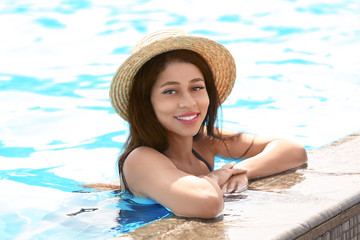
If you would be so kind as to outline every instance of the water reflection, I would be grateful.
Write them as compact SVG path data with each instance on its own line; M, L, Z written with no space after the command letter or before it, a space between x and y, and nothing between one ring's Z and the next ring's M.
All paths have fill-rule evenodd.
M54 79L40 79L36 77L20 75L0 73L0 77L5 80L0 81L0 87L1 91L12 91L29 92L49 96L56 96L78 98L85 98L77 93L79 90L108 89L108 80L103 79L113 75L112 74L92 75L84 74L76 76L76 79L73 81L59 82L55 82Z
M166 209L166 208L159 204L140 204L129 201L124 200L120 200L117 206L119 210L119 214L116 220L119 225L113 229L121 233L125 233L152 222L165 217L173 216L173 214Z
M250 181L248 189L251 190L263 191L270 192L282 192L288 190L293 187L297 185L306 179L306 175L305 175L303 170L307 168L307 164L304 164L303 166L293 169L277 174Z
M21 168L6 170L0 170L0 180L6 179L9 180L25 184L31 186L35 186L51 188L59 190L66 192L72 192L77 190L81 188L80 183L72 179L58 176L54 173L50 171L57 168L61 166L55 166L57 167L52 167L36 169L26 168Z

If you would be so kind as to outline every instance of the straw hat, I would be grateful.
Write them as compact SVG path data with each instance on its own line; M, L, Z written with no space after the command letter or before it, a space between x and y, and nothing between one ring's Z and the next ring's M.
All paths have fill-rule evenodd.
M236 76L235 62L230 52L222 45L216 42L206 38L196 36L192 36L180 30L167 30L155 32L147 36L137 43L133 49L131 54L118 69L112 80L110 87L110 98L112 105L115 110L124 120L128 121L128 103L134 77L141 67L149 60L155 56L168 51L182 49L191 50L201 55L209 65L213 75L220 100L220 104L224 102L232 90Z

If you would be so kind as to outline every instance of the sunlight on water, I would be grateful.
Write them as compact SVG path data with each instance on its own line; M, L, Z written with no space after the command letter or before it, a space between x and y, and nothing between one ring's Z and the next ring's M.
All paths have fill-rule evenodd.
M0 190L2 194L0 214L0 239L62 239L66 238L102 239L129 231L142 225L168 215L164 208L157 206L143 207L121 201L118 192L92 192L80 187L82 183L114 182L117 178L116 159L128 133L127 124L119 118L111 107L108 97L109 84L114 73L123 60L130 54L133 44L147 33L163 28L180 28L190 33L205 36L224 44L233 54L237 65L237 81L232 93L223 106L221 126L227 129L287 138L305 145L309 149L317 148L359 130L360 114L360 4L355 1L286 0L248 1L182 1L143 0L131 1L93 0L19 1L3 0L0 4L0 26L2 30L0 49ZM140 219L134 210L148 216ZM224 160L218 159L217 166L222 164Z

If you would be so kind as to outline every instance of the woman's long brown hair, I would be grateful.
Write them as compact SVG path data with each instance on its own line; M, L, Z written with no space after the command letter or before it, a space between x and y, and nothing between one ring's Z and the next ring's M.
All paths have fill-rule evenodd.
M160 152L165 151L169 146L166 130L157 119L153 110L150 98L151 90L159 75L170 63L179 62L191 63L198 67L204 77L206 88L210 101L207 114L197 135L194 136L194 139L201 137L205 132L207 136L214 136L214 126L217 116L217 112L219 105L219 100L213 77L211 70L205 60L198 53L188 50L174 50L155 56L143 65L134 78L129 100L128 111L130 132L127 140L124 146L124 151L119 157L118 162L119 172L124 184L125 189L121 189L130 193L122 173L124 163L128 155L136 148L142 146L150 147ZM206 131L203 130L206 125Z

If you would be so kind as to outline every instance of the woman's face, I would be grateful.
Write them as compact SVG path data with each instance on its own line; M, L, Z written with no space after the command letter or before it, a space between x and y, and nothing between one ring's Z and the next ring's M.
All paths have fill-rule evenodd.
M168 133L183 136L193 136L197 134L206 115L209 104L209 99L203 75L199 69L194 65L190 63L179 62L175 62L169 64L159 76L151 90L151 102L156 116L159 121L168 132Z

